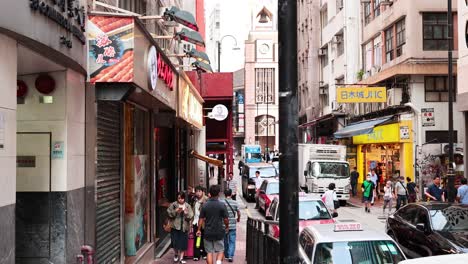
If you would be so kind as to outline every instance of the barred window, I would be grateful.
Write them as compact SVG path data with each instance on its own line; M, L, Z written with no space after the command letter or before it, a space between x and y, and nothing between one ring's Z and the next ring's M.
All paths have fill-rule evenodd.
M447 13L424 13L423 16L423 50L448 50L448 40L447 17Z
M394 59L394 55L393 34L393 27L391 27L385 31L385 39L386 51L385 49L386 55L386 62L389 62Z
M425 76L425 102L448 102L448 76ZM454 97L454 101L456 101L457 85L456 81L456 77L453 78Z
M275 68L255 68L255 85L256 89L255 96L255 102L262 104L269 104L274 103L275 93Z
M365 25L369 24L372 18L371 15L371 4L370 2L366 2L364 5L364 11L365 21Z
M396 46L397 44L396 50L397 54L395 55L398 57L402 55L402 47L405 43L405 21L404 19L396 23Z

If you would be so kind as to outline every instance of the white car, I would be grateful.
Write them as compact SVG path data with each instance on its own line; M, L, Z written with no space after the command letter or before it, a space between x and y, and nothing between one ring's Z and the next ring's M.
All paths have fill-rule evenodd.
M441 255L437 256L425 257L408 260L406 260L399 263L401 264L442 264L446 263L455 264L464 264L468 263L468 254L452 254L448 255Z
M349 221L342 221L334 224L311 225L307 227L300 233L299 242L299 254L302 264L328 264L337 263L342 264L365 263L392 263L396 264L406 259L406 257L396 243L387 235L383 232L378 232L374 230L365 228L359 222Z

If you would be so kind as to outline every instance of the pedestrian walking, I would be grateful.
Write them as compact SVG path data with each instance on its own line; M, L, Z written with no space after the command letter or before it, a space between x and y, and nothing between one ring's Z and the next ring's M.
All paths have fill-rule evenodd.
M232 172L229 172L228 176L227 189L231 189L232 193L232 199L235 200L236 200L237 192L237 181L234 179L233 174Z
M228 212L229 218L229 230L224 239L224 256L229 262L233 262L234 255L236 244L236 226L237 222L240 222L241 213L240 212L237 201L232 199L232 189L228 189L224 191L225 196L224 203L226 204L226 208Z
M468 190L467 179L462 177L461 182L462 185L458 188L457 192L457 196L456 198L459 203L468 205Z
M258 193L259 188L260 188L263 181L260 176L260 171L256 171L255 173L255 177L254 179L256 191ZM257 196L255 197L256 203L255 209L258 209L259 207L258 202L258 198Z
M322 200L332 216L337 214L336 208L337 210L337 206L334 204L338 202L337 196L335 191L335 187L336 187L335 183L330 183L328 187L328 189L322 196Z
M405 178L402 176L400 176L398 181L395 185L395 193L397 197L397 201L396 210L398 210L403 204L403 206L407 204L408 200L408 192L406 187Z
M408 199L408 203L413 203L417 201L417 194L419 193L419 189L417 188L416 183L412 181L410 177L408 177L406 178L407 182Z
M371 181L373 182L374 186L375 195L373 195L372 199L371 204L374 205L374 201L376 197L377 199L379 194L379 189L378 176L375 169L371 169L370 176L371 174Z
M435 176L433 179L433 184L430 185L427 189L425 193L426 196L428 200L438 201L445 202L445 198L444 191L441 187L440 184L440 178L439 176Z
M198 226L201 209L204 204L208 199L208 198L205 193L205 188L201 186L196 186L195 191L195 201L193 206L194 216L192 223L194 232L195 232L199 229ZM201 232L200 239L201 240L199 244L195 243L194 244L194 254L193 259L194 261L198 261L201 257L206 258L206 253L204 247L203 238L204 232L204 228L200 227Z
M214 172L215 166L213 164L209 163L209 174L210 178L213 178L214 176Z
M198 227L197 236L201 236L201 227L204 226L204 244L207 255L207 264L213 264L214 258L216 259L216 264L221 264L224 257L224 236L229 230L229 216L225 204L219 200L219 194L221 189L219 185L212 185L209 190L210 198L203 206L200 213Z
M358 174L357 169L358 168L354 167L352 172L351 173L350 180L352 195L354 198L357 194L357 185L359 177L359 172Z
M385 215L385 210L388 205L388 215L390 215L392 209L394 194L393 186L391 181L387 181L385 186L384 187L384 193L383 200L384 198L383 211L383 215Z
M361 187L362 189L363 196L363 200L365 204L365 212L371 213L370 212L370 208L372 204L373 198L373 197L375 194L375 185L371 178L371 176L369 173L366 178L366 181L363 182Z
M185 193L181 191L177 196L177 201L174 202L168 207L167 212L171 222L171 239L172 247L174 250L174 262L182 263L182 264L186 263L184 259L184 254L187 249L188 245L188 233L190 229L190 223L193 217L193 212L191 207L185 200Z

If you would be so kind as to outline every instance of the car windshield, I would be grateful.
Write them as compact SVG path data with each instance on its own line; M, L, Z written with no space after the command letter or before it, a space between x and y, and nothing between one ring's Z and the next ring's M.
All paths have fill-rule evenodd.
M451 206L441 210L430 210L429 212L431 216L432 228L437 231L464 231L468 230L468 208L456 207Z
M314 162L311 167L310 169L313 170L308 174L311 176L315 176L319 178L345 178L349 177L349 166L347 163L331 162Z
M261 153L246 153L247 157L247 159L255 159L262 160L262 156Z
M269 182L266 189L266 194L268 195L272 195L279 194L279 182Z
M276 177L276 169L272 166L270 167L263 167L251 168L250 171L250 178L254 178L255 176L255 172L258 171L260 172L260 177L263 178L267 178Z
M369 264L392 263L398 263L405 259L403 255L393 241L357 241L355 242L345 242L323 243L317 244L315 256L313 264L329 264L333 263L342 264Z
M331 217L327 209L324 205L324 204L318 201L300 201L299 204L299 220L316 220L327 219L331 219Z

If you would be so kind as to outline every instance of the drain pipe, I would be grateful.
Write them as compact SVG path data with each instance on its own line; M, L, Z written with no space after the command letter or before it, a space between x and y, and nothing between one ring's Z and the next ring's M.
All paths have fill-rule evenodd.
M409 102L404 104L406 106L410 107L413 111L415 115L415 124L417 128L417 138L415 152L415 165L414 163L415 178L417 175L418 179L418 186L421 200L423 200L424 196L424 189L422 177L420 167L419 161L420 155L422 152L422 132L421 113L421 109L417 108L413 103Z

